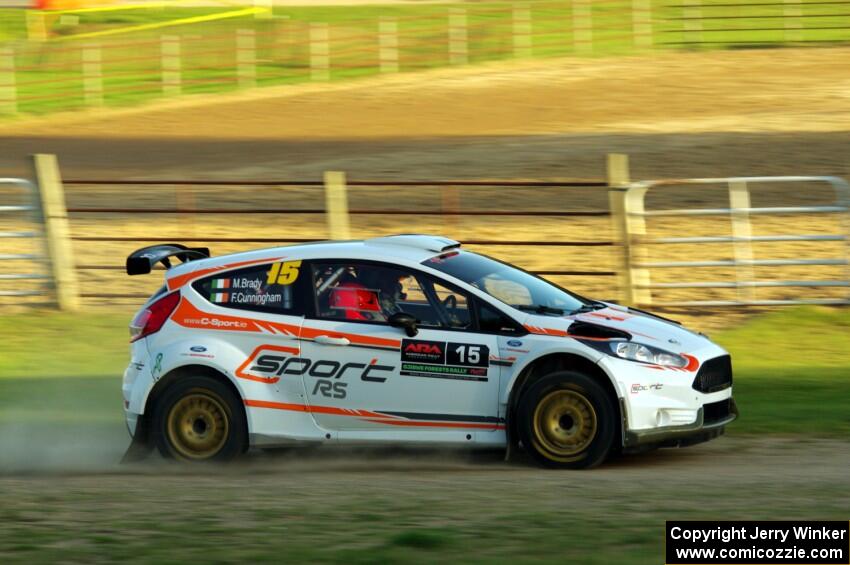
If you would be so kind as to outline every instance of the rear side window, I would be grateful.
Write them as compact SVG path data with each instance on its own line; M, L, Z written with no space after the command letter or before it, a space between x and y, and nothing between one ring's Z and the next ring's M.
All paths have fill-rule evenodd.
M282 314L299 315L303 313L303 279L301 271L301 261L289 261L272 263L230 271L205 278L194 283L193 288L207 300L215 305L227 308Z

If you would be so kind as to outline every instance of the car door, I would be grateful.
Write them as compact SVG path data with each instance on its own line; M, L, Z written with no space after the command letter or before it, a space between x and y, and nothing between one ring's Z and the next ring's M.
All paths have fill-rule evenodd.
M262 401L296 402L303 398L303 385L300 379L285 378L282 372L284 365L297 357L299 352L298 336L304 317L304 306L309 300L309 274L304 276L300 261L271 261L239 269L215 273L193 283L193 289L201 299L196 306L183 305L186 321L192 321L205 330L228 331L227 344L231 349L225 354L212 346L199 348L200 352L186 354L227 361L225 368L239 380L247 402Z
M487 431L498 429L498 391L500 373L497 336L476 331L476 321L469 296L445 283L411 270L380 263L339 260L312 263L316 300L315 309L307 318L302 329L302 355L310 359L311 369L303 375L305 391L316 423L328 430L374 432L391 430L395 432L476 430ZM394 312L406 312L420 320L417 334L409 337L403 329L389 325L388 319Z

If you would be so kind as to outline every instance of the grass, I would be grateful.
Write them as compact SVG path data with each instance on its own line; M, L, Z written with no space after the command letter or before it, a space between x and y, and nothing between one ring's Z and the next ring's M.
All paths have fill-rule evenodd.
M850 384L850 320L843 308L801 307L780 310L752 319L739 327L711 336L732 353L735 372L735 395L743 416L730 431L736 434L771 433L846 437L850 429L850 413L846 408L846 392ZM102 422L121 417L117 409L120 377L127 362L127 326L131 313L121 314L95 314L75 315L47 313L3 316L0 320L0 422L12 422L30 418L39 419L46 413L51 420Z
M330 35L330 81L379 74L378 25L380 18L394 17L398 23L398 48L401 71L408 71L449 66L449 4L358 6L278 6L272 19L239 18L176 26L96 38L72 39L74 35L169 21L225 11L231 8L181 7L81 14L76 25L51 20L52 41L23 43L26 32L23 10L5 10L0 13L0 43L13 40L18 49L15 57L19 112L26 114L42 114L85 106L81 48L95 42L103 47L104 105L127 106L162 97L159 40L162 35L180 36L181 42L184 93L229 91L237 87L235 32L242 28L256 31L257 85L266 86L310 81L310 23L327 23ZM850 40L850 30L839 6L802 6L802 14L801 25L808 28L792 34L785 32L782 7L702 7L704 20L701 31L686 31L688 12L658 0L652 0L651 44L657 49L681 49L779 45L789 42L829 42ZM589 24L574 13L571 2L542 0L525 3L532 18L531 55L535 57L620 55L641 52L630 2L625 0L591 3ZM476 2L463 5L467 12L469 63L514 58L513 2ZM743 19L725 20L730 14Z

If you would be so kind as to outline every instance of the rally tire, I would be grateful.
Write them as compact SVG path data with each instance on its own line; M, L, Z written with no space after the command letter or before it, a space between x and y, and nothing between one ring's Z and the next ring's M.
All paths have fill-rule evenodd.
M553 468L576 469L591 468L603 462L612 449L616 435L616 411L614 403L606 390L597 380L582 373L571 371L560 371L546 375L532 383L522 396L517 407L516 420L518 436L526 452L541 465Z
M244 453L248 447L247 423L244 410L239 400L229 387L217 380L208 376L199 375L182 377L167 389L157 401L153 413L153 427L154 443L163 457L185 462L196 462L229 461Z

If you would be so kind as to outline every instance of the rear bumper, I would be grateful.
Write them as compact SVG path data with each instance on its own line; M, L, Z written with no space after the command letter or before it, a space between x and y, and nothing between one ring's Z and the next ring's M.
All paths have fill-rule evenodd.
M651 445L664 446L686 446L711 440L723 434L725 426L737 419L739 413L734 399L730 397L730 411L728 415L720 419L706 423L704 411L702 407L698 410L697 419L691 424L676 426L671 426L640 430L628 430L625 415L625 405L621 402L621 407L623 415L623 444L625 448Z

